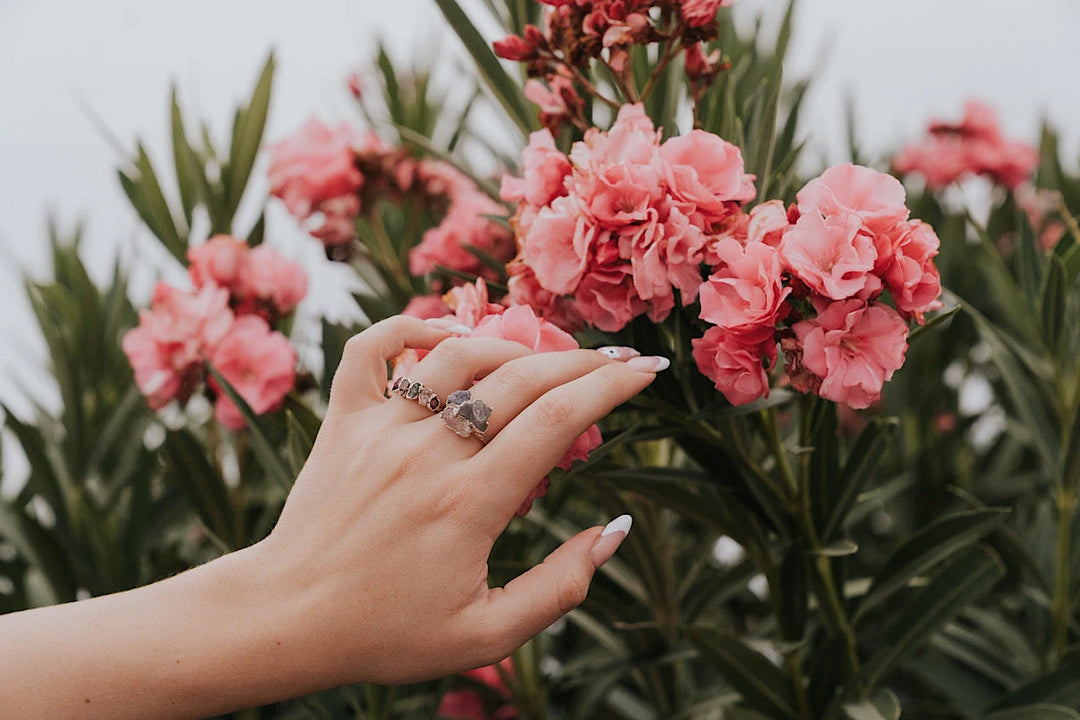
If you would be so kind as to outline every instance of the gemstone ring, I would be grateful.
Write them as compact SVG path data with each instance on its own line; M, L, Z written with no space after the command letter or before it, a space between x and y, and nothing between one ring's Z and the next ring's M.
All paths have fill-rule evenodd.
M421 383L404 377L399 377L394 382L391 391L408 400L414 400L434 413L440 412L444 407L440 398L434 391Z
M475 436L483 443L487 443L486 435L492 408L479 399L473 398L469 390L458 390L449 395L440 416L444 423L457 434L462 437Z

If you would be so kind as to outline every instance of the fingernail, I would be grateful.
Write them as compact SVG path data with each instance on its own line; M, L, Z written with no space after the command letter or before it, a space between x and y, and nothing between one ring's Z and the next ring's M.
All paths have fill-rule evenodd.
M626 537L632 525L632 516L625 514L618 517L607 524L591 550L590 555L594 568L598 568L610 559Z
M595 350L611 359L619 361L626 361L638 357L642 354L634 348L623 346L603 346Z
M666 369L670 366L670 362L667 358L660 356L644 356L630 359L626 364L632 370L644 372L659 372Z
M472 329L458 322L453 318L430 318L424 320L425 324L453 333L461 335L471 335Z

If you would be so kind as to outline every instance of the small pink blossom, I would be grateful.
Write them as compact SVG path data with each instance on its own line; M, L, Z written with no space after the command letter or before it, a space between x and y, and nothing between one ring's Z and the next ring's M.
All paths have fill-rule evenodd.
M403 310L401 314L422 319L437 318L443 317L451 312L449 307L445 303L441 295L434 294L426 295L414 296L409 302Z
M270 193L283 200L290 213L299 218L307 218L324 201L357 192L364 180L355 163L355 154L352 147L353 133L346 123L331 128L313 117L297 134L270 146L271 164L268 172L271 186Z
M780 254L787 269L817 294L836 300L852 297L869 289L880 290L880 280L871 274L874 268L877 254L872 237L862 231L862 220L855 213L841 213L822 218L816 211L803 215L784 235L780 245Z
M668 184L674 197L691 204L700 211L713 216L726 214L726 202L745 203L755 198L754 177L745 173L742 155L738 147L711 133L696 129L687 134L670 138L660 147L660 157L664 161Z
M771 200L756 206L750 211L747 232L747 243L754 243L759 242L774 247L778 247L786 230L790 225L788 218L788 212L781 200Z
M852 299L832 303L823 309L816 318L795 323L792 328L800 346L802 368L817 377L820 384L816 391L821 397L859 409L867 408L879 398L883 385L903 363L907 347L908 324L891 308L879 303L866 303Z
M765 339L744 336L719 327L710 327L702 338L696 338L691 341L693 357L699 370L714 383L716 387L732 405L741 405L769 395L769 383L768 372L775 364L777 357L776 343L771 334Z
M199 246L189 248L187 254L189 274L195 287L199 288L207 284L213 284L227 289L234 294L241 284L241 280L246 266L249 249L246 243L228 235L215 235Z
M472 283L455 287L443 296L445 303L453 312L458 322L473 329L487 316L501 314L506 308L501 305L489 302L487 289L485 281L481 278Z
M893 259L885 273L884 280L893 297L895 307L904 318L914 318L920 325L925 323L924 313L943 307L940 300L941 288L939 273L932 259L938 254L940 242L932 227L923 221L915 220L901 224L895 243Z
M201 364L207 353L220 342L233 323L233 315L228 306L228 291L210 284L193 293L183 291L159 281L154 290L150 309L139 311L139 326L128 331L123 338L122 347L134 370L136 383L153 409L159 409L174 398L185 402L201 380Z
M782 276L783 269L779 254L774 248L763 243L750 243L745 248L733 239L725 239L716 245L715 252L721 262L701 287L701 319L723 328L744 332L756 332L766 327L770 336L776 323L784 312L784 302L792 290L783 285Z
M515 261L506 266L509 276L507 281L508 293L506 300L510 306L525 305L531 307L536 314L568 332L573 333L581 330L585 321L570 299L547 290L539 283L532 269L523 262Z
M874 234L889 231L899 222L907 218L909 211L905 204L906 194L902 184L894 177L867 167L847 163L830 167L820 176L808 182L797 194L798 208L802 215L817 212L824 216L855 214L860 218L867 231Z
M510 704L511 694L504 679L504 674L512 678L514 674L512 660L507 658L496 664L464 672L462 676L492 688L504 697L507 702L496 708L489 708L484 696L472 689L454 690L445 694L440 702L436 715L442 720L513 720L519 717L517 709Z
M566 194L565 181L572 169L567 157L557 149L551 132L545 129L531 133L529 143L522 155L523 176L519 179L507 174L503 175L500 197L508 202L519 202L523 201L540 206L549 204L557 197Z
M292 312L306 295L308 287L307 275L302 265L285 257L271 246L262 244L250 250L243 273L241 286L255 302L257 308L266 311L270 319L287 315Z
M211 364L248 404L254 413L263 414L278 409L295 383L296 353L285 336L271 329L266 320L254 315L247 315L236 319L229 331L214 349L209 358ZM215 406L215 418L230 430L240 430L246 425L240 411L211 377L210 383L219 393Z
M684 21L691 27L702 27L713 22L719 9L733 5L736 0L682 0L680 7Z
M529 225L528 233L521 239L521 258L531 267L542 286L555 294L568 294L573 293L584 274L600 231L596 226L590 226L586 219L578 214L576 205L571 197L561 197L555 199L549 206L542 208Z

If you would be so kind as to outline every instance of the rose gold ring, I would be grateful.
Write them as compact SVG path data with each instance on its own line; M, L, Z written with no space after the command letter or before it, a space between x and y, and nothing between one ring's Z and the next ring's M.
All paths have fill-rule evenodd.
M413 381L405 377L399 377L394 381L391 391L408 400L414 400L434 413L442 411L444 407L440 398L432 389L417 381Z
M459 390L449 394L445 407L442 411L440 417L447 426L458 435L464 437L475 436L485 445L487 441L486 434L489 424L492 408L479 399L473 398L469 390Z

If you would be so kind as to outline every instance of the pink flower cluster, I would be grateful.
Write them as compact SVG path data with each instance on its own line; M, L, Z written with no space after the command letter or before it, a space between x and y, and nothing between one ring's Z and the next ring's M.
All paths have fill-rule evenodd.
M407 196L443 218L439 224L425 233L421 243L410 252L410 271L417 276L433 271L440 265L471 274L491 274L490 270L467 248L474 248L505 262L514 253L510 231L488 216L505 215L505 208L482 192L473 181L445 162L412 157L404 148L387 145L371 131L357 137L345 123L331 129L313 118L297 134L270 147L272 162L269 172L272 194L284 201L288 211L311 228L309 232L330 247L347 243L355 238L355 220L364 208L374 206L377 199L399 202Z
M243 242L227 236L217 236L189 251L189 273L196 290L184 291L160 281L154 289L150 309L140 311L140 324L126 333L121 344L133 368L136 382L152 409L159 409L173 400L186 403L207 377L206 364L213 366L259 415L277 409L295 383L296 353L285 336L271 328L270 322L291 312L306 292L307 280L304 270L266 245L251 249ZM211 377L208 384L215 392L215 418L233 431L244 428L244 419L237 408Z
M597 92L589 84L581 82L581 73L587 74L594 60L605 64L621 79L628 70L631 46L665 42L675 51L663 60L664 65L685 47L687 55L687 72L695 82L716 76L719 56L705 57L701 42L717 37L719 30L716 18L719 9L733 4L734 0L579 0L540 0L545 6L542 29L534 25L526 25L521 36L511 35L493 44L494 54L504 59L526 63L529 80L525 89L527 98L539 106L541 123L554 132L564 123L571 123L583 129L587 126L583 114L584 104L579 94L579 85L588 92ZM547 81L546 88L537 78Z
M754 198L753 176L745 173L740 149L717 136L700 130L660 143L660 135L640 104L623 106L609 132L591 128L566 156L557 150L548 130L533 133L523 156L523 177L503 177L501 198L520 204L512 221L519 243L517 282L511 282L511 301L530 304L551 319L574 320L553 301L564 296L573 296L573 309L586 321L605 331L618 331L636 316L646 313L654 321L664 320L674 306L676 289L684 306L694 301L701 283L701 268L719 231L740 212L740 205Z
M505 700L497 707L491 707L492 703L478 691L470 689L455 690L445 694L440 702L436 715L443 720L513 720L519 717L517 709L509 703L511 695L503 676L513 677L513 664L509 657L497 664L467 671L461 675L495 690Z
M965 106L964 116L959 123L934 122L929 125L927 137L906 147L894 159L894 170L901 174L918 173L924 177L929 188L939 189L970 175L983 175L1013 191L1033 174L1039 163L1039 155L1036 148L1024 142L1009 140L1002 135L992 109L978 101L969 101Z
M440 307L453 311L442 316L454 318L458 322L472 329L471 338L483 337L504 339L519 343L538 353L577 349L579 345L573 336L538 315L527 304L509 307L489 301L487 287L483 279L478 279L475 284L467 284L453 288L444 297L426 296L412 300L404 313L420 317L436 317ZM575 460L585 460L590 452L602 443L599 427L593 425L577 438L557 465L560 469L569 470ZM393 377L407 376L423 355L415 350L407 350L395 360ZM534 500L545 495L551 481L545 476L522 504L516 514L523 515L529 511Z
M733 224L731 234L714 244L711 276L701 285L701 317L712 325L702 337L693 341L693 354L699 368L733 404L743 404L769 394L769 372L777 361L777 339L785 355L787 376L793 388L857 408L865 408L878 399L885 381L903 364L909 319L923 324L925 313L940 307L940 277L933 261L940 244L930 225L908 218L904 189L894 177L865 167L848 164L830 168L799 191L796 205L786 212L779 200L756 206L742 222ZM880 300L886 291L892 296L892 307Z
M357 166L353 132L345 122L332 128L312 117L295 135L270 146L271 165L268 171L271 195L282 199L290 213L302 221L320 215L310 232L329 246L348 242L355 237L354 220L360 210L360 201L357 195L365 179Z

